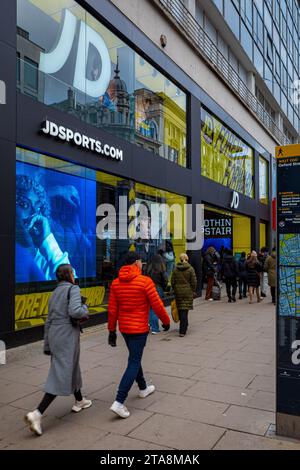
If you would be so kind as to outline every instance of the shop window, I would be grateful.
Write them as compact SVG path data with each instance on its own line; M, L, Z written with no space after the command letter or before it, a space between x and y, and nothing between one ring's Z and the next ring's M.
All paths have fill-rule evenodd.
M268 204L269 200L269 166L268 161L261 157L259 157L259 194L260 202L264 204Z
M174 233L173 244L177 260L181 252L185 251L184 228L184 205L187 199L182 196L102 172L90 169L28 150L17 148L16 177L16 210L15 313L16 329L20 329L44 324L47 316L48 299L56 284L55 271L60 263L71 263L82 291L82 295L86 296L91 315L107 311L108 293L110 284L115 277L129 249L139 251L145 265L165 242L163 227L167 226L167 233ZM128 210L136 204L142 204L147 210L146 224L143 219L136 222L138 236L132 237L129 211L126 226L128 236L122 239L119 236L120 223L119 204L119 196L127 196ZM151 209L154 203L165 204L169 207L176 205L180 206L179 216L167 217L166 211L159 212L159 223L155 225L156 229L150 232L148 223L153 216ZM115 209L117 218L109 224L103 222L105 216L99 210L100 204L110 204Z
M126 44L73 0L56 0L54 9L52 2L45 0L17 0L18 42L17 40L18 53L22 56L26 53L30 58L25 63L25 76L26 92L34 90L39 100L48 105L71 114L93 126L100 128L116 136L139 145L141 141L145 143L144 148L155 148L155 153L167 159L172 138L167 129L171 128L180 136L176 140L176 148L179 165L186 166L186 94L174 83Z
M208 111L202 108L201 113L201 174L221 184L252 198L254 197L254 167L253 150L247 145L234 133Z

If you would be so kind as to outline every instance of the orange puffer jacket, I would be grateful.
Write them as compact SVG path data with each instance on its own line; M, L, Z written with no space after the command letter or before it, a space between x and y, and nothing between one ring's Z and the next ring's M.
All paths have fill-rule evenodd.
M127 265L121 268L119 273L119 277L113 281L110 290L108 310L108 327L109 331L115 331L117 322L118 321L120 332L124 333L133 334L145 333L149 331L149 311L151 306L164 325L169 324L170 320L162 301L157 292L155 285L150 277L142 275L138 266L134 264L132 265Z

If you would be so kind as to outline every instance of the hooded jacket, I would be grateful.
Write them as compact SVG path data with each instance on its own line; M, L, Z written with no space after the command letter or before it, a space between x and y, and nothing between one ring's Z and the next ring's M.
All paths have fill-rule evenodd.
M178 310L189 310L193 309L193 294L196 290L197 284L197 280L195 272L192 266L188 263L184 263L180 262L177 265L173 273L171 281L172 288L173 288L176 300L176 303Z
M118 278L113 281L110 290L108 309L108 327L109 331L115 331L117 322L121 333L134 334L140 334L149 332L149 313L150 305L163 324L169 324L170 320L162 301L158 294L154 283L151 278L142 275L139 267L134 264L124 266L120 269Z
M232 255L225 254L223 260L222 269L221 271L223 276L227 279L236 279L238 276L238 265L235 259Z

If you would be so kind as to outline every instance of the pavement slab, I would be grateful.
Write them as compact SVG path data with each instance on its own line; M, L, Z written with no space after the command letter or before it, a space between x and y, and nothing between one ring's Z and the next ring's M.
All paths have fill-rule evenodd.
M107 325L100 325L85 329L81 337L81 366L83 378L83 394L93 400L93 407L76 414L70 411L74 397L57 397L43 417L43 436L38 438L31 433L23 420L25 414L36 407L43 395L42 384L46 381L50 359L42 354L43 344L39 342L9 350L7 354L7 364L0 367L0 449L92 449L99 450L226 449L300 449L300 442L276 436L269 432L275 421L275 313L273 305L267 302L249 305L246 300L229 305L225 298L218 302L207 302L198 298L189 317L189 329L185 338L179 338L178 325L172 324L169 331L149 336L143 360L146 381L155 385L156 391L145 399L139 399L137 385L133 386L126 402L131 415L127 420L120 419L109 410L127 363L128 352L122 336L118 334L116 349L107 345Z

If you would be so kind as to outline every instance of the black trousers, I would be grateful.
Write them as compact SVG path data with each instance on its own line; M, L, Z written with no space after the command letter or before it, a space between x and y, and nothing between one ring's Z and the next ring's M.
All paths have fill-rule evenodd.
M226 288L228 299L230 299L235 298L237 289L237 282L236 278L227 278L225 282L226 282Z
M42 400L37 409L38 409L41 414L43 414L53 401L55 400L56 396L46 392ZM77 401L81 401L83 398L80 390L74 392L74 396L76 400Z
M188 310L179 310L178 312L180 321L179 332L179 334L186 334L188 326Z
M275 285L273 288L271 285L270 290L271 290L272 302L275 303L276 301L276 289Z
M246 297L247 295L247 284L246 280L240 279L239 280L239 294L242 296Z

